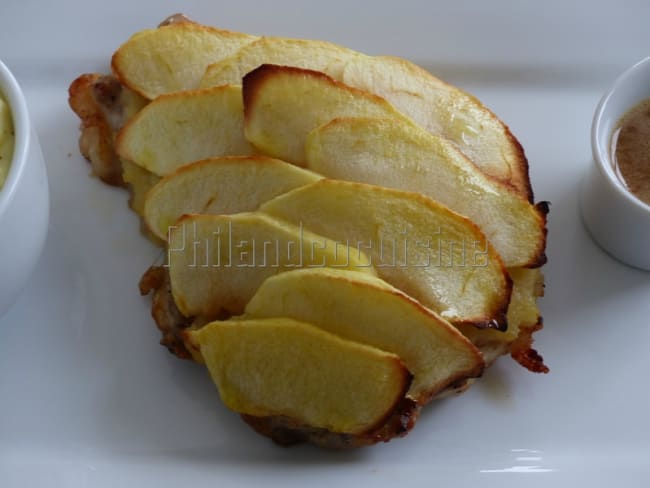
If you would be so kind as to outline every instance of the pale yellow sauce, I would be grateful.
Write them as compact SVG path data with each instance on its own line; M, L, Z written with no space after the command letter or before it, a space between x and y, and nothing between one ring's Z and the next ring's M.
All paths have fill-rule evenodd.
M3 187L8 174L14 149L14 141L15 137L14 132L14 128L11 113L8 105L0 93L0 190Z

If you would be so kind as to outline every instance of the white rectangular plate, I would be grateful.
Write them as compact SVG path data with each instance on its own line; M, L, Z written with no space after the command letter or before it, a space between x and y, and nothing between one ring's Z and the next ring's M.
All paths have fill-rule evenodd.
M51 186L52 214L46 250L24 296L0 322L0 487L17 487L214 486L403 486L613 486L647 486L650 481L650 397L647 374L650 369L650 274L621 265L596 248L582 228L576 203L579 183L590 162L589 131L592 113L601 94L619 71L648 54L650 10L642 1L623 7L612 2L368 2L330 1L308 6L298 1L167 4L163 2L104 2L96 5L76 0L64 2L4 2L1 9L0 56L15 71L25 90L46 158ZM441 401L427 408L412 434L388 444L351 452L329 452L305 446L283 449L256 435L222 404L203 368L174 358L158 345L159 335L148 313L149 300L138 295L137 280L159 253L138 233L138 221L128 209L126 191L107 187L93 178L77 147L78 121L67 105L67 85L81 72L106 71L111 52L134 31L151 26L179 8L203 23L249 32L327 39L368 52L407 56L474 94L508 123L527 151L537 200L551 200L546 295L541 304L546 326L535 343L552 370L549 375L533 375L505 357L463 396Z

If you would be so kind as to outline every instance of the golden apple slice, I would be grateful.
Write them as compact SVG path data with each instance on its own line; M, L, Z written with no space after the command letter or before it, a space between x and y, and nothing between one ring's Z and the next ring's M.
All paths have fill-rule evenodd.
M474 97L453 86L443 82L418 66L403 59L391 57L364 57L356 58L345 66L341 81L348 85L379 95L428 131L452 141L485 173L513 186L521 196L532 202L533 196L528 175L528 165L523 149L508 127Z
M164 176L188 163L208 158L229 155L253 155L253 149L244 137L243 126L243 111L241 87L228 85L208 89L180 92L161 96L150 103L130 120L118 134L116 142L116 149L119 156L134 163L159 176Z
M545 215L509 187L483 173L450 141L433 135L416 125L402 124L394 119L348 118L335 120L312 131L306 140L306 167L327 177L362 182L422 193L469 218L480 227L502 258L506 266L539 266L545 262Z
M350 250L341 244L312 233L300 226L294 226L260 213L243 213L232 215L184 215L170 232L170 238L167 251L172 293L177 306L181 313L187 317L197 316L212 319L224 316L242 314L245 306L265 279L273 275L302 267L338 267L375 274L368 257Z
M349 340L370 345L395 354L400 357L414 377L408 395L419 403L425 403L444 388L464 378L479 376L483 369L483 361L477 349L451 325L407 295L376 277L350 271L327 268L308 268L272 276L263 283L245 309L245 318L287 317L313 324L329 332Z
M321 177L313 173L279 160L260 156L226 157L209 159L184 166L161 180L148 194L144 206L144 219L150 230L161 239L167 240L169 227L183 214L231 214L255 210L263 203L278 195L300 186L318 181Z
M243 47L230 57L214 63L207 68L200 83L200 87L206 87L241 83L244 76L251 71L264 64L269 64L302 68L323 72L334 78L341 78L346 63L353 57L362 54L332 43L312 40L294 39L274 37L263 37Z
M397 408L410 383L411 375L397 356L373 347L340 338L312 325L286 318L214 322L196 331L189 332L193 342L198 343L211 376L225 405L236 412L256 416L284 416L310 426L338 433L363 434L380 428Z
M182 22L145 30L136 33L114 53L111 63L112 70L122 83L146 98L153 99L162 94L198 88L200 80L208 65L229 57L242 47L255 40L255 36L205 26L191 22Z
M243 91L245 118L245 133L247 138L253 145L266 154L299 165L304 165L306 137L311 130L335 118L361 116L389 118L393 117L408 124L413 124L409 119L399 113L387 102L381 98L347 86L334 80L323 73L297 68L272 65L264 65L245 75L243 82Z
M317 233L368 253L380 277L454 323L471 323L479 326L504 327L506 310L509 302L511 282L500 257L475 224L438 203L420 194L364 184L335 180L321 180L313 184L298 188L275 198L260 207L260 211L295 224L300 224Z

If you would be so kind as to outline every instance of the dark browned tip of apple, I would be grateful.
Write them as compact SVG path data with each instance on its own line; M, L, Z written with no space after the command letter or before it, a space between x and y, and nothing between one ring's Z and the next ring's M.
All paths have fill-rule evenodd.
M251 110L255 103L256 98L260 90L266 81L274 76L290 72L299 72L306 71L299 68L270 64L263 64L248 73L243 77L242 85L242 89L244 109L244 118L248 121Z
M242 91L244 110L244 120L249 121L251 110L255 103L255 100L259 91L265 80L275 72L274 68L275 65L264 64L249 72L243 77L242 84Z
M324 82L338 86L343 86L349 90L361 92L335 80L323 72L307 69L290 66L267 64L263 64L246 74L243 79L242 84L244 111L244 117L246 121L249 118L251 109L255 104L255 100L260 90L266 81L276 76L286 75L290 76L295 75L299 75L305 77L317 78Z
M364 447L406 436L415 425L421 408L417 403L408 398L402 398L391 414L380 427L370 432L361 434L337 433L321 428L316 428L306 425L284 416L260 417L242 414L242 419L259 434L269 438L275 443L285 447L302 443L310 443L323 448L338 450Z
M242 90L244 110L244 117L245 121L249 120L252 108L254 107L258 93L266 81L275 74L282 72L281 66L268 64L264 64L247 73L243 78L242 83Z

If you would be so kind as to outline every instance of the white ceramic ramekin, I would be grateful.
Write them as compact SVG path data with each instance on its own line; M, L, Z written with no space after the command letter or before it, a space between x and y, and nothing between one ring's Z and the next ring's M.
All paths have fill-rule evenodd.
M607 252L624 263L641 269L650 270L650 207L627 190L617 175L612 159L611 142L612 133L620 118L631 108L639 102L650 97L650 57L639 62L624 72L615 82L602 98L596 110L593 121L591 139L594 164L583 182L580 194L580 205L584 223L594 240Z
M34 130L31 124L24 96L14 77L5 65L0 60L0 89L11 110L14 124L15 138L14 154L6 181L0 192L0 317L4 314L16 300L33 272L43 248L47 232L49 216L49 195L46 170L41 150Z

